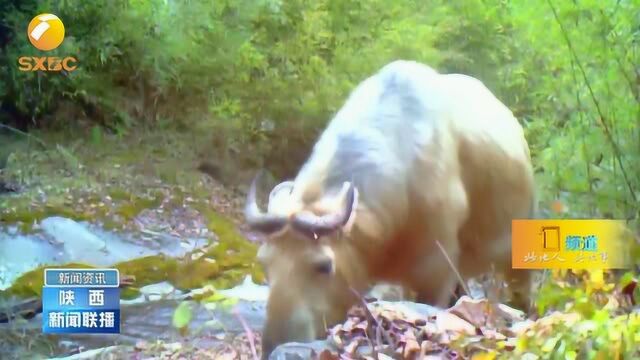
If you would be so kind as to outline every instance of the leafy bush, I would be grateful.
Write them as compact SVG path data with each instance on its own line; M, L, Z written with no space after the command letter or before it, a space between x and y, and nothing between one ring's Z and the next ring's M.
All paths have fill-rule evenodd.
M612 274L600 270L567 272L556 270L548 281L544 283L539 293L537 302L539 313L543 314L549 308L556 308L564 313L554 312L546 317L540 324L520 336L516 349L519 354L530 353L551 359L581 359L636 358L639 354L637 344L640 339L640 314L635 311L630 311L631 303L640 301L640 291L633 286L628 286L633 280L633 274L628 272L618 280L614 279ZM630 289L631 293L625 293L624 289Z
M529 138L540 176L539 181L547 198L561 198L571 205L571 217L604 216L623 219L635 219L636 225L639 217L637 203L640 193L638 150L640 143L640 132L637 123L640 112L640 74L636 66L640 61L640 31L636 20L640 15L640 8L632 2L590 1L580 3L547 1L545 6L533 5L519 8L513 7L513 22L520 37L527 39L528 47L519 52L521 69L527 74L535 70L538 75L529 74L527 82L533 91L527 92L529 108L522 117L529 120Z
M399 58L420 60L446 72L462 72L479 77L510 106L526 126L544 203L559 199L571 206L571 216L604 216L637 220L638 212L640 131L638 125L640 90L638 8L632 1L586 1L580 3L550 0L543 3L465 0L418 2L414 1L296 0L222 1L141 0L8 2L1 21L12 33L0 56L2 106L38 124L80 126L82 117L121 133L140 128L170 125L206 133L213 148L206 150L220 157L234 157L233 165L280 167L280 176L291 175L305 157L320 130L356 84L389 61ZM32 15L46 10L58 14L67 25L67 39L52 55L77 54L81 67L68 75L18 72L14 61L20 54L38 54L23 37L24 28ZM69 103L82 109L83 114L54 112Z

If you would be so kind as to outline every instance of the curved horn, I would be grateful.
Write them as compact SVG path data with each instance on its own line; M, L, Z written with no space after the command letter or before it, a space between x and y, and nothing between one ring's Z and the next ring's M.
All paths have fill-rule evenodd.
M253 180L249 189L246 202L244 213L246 221L250 228L267 234L276 232L280 230L286 225L287 221L285 217L275 215L262 212L257 203L256 191L257 183L263 173L261 171Z
M300 213L293 216L292 221L292 226L297 230L315 239L332 233L341 227L346 225L351 217L357 201L357 191L353 183L345 182L342 192L345 205L340 211L322 216L318 216L308 212Z

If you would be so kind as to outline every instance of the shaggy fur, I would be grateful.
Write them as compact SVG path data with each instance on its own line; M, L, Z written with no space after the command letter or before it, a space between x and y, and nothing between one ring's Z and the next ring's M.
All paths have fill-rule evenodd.
M529 150L521 127L510 111L478 80L461 74L440 74L428 66L410 61L394 61L361 83L352 93L318 140L310 157L293 182L283 183L270 194L268 212L290 215L306 209L320 215L345 207L339 194L344 182L354 182L359 195L352 228L314 242L289 229L276 234L261 246L258 257L265 267L271 290L263 339L265 357L278 344L289 341L308 341L324 335L325 327L343 319L349 307L356 301L349 288L362 292L377 282L384 281L402 284L417 293L419 301L446 306L458 280L436 242L437 240L465 279L488 271L492 265L503 273L520 296L519 306L527 301L530 281L528 271L511 269L511 219L530 217L535 209L534 182ZM329 274L316 271L320 265L331 263L336 272Z

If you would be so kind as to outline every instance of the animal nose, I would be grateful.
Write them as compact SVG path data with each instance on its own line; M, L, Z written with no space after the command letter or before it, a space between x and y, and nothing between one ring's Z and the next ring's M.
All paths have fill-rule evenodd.
M314 269L317 273L322 274L332 274L334 271L334 267L332 259L322 259L314 264Z

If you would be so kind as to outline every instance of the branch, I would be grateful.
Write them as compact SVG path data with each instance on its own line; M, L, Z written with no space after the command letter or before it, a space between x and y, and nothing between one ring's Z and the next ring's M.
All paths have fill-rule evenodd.
M640 92L636 88L631 78L624 67L621 61L619 56L614 56L614 60L615 60L619 68L622 75L627 82L630 91L636 101L636 102L640 103ZM602 17L609 27L608 31L609 30L613 29L608 15L604 13L604 12L601 8L599 11ZM619 1L617 2L616 8L611 16L613 16L617 12ZM604 38L605 44L607 41L606 36L605 34ZM621 56L624 57L627 55L627 51ZM619 43L613 44L619 46Z
M4 128L8 130L17 134L22 135L28 138L32 138L33 139L45 149L47 149L47 147L46 143L42 140L30 134L5 124L0 123L0 128Z
M458 270L446 252L444 248L439 241L436 240L436 243L439 248L443 254L445 258L454 272L460 284L464 290L467 296L471 297L471 293L466 283L463 279Z
M376 328L376 339L377 345L381 346L381 334L384 335L385 339L389 345L393 346L393 342L389 334L382 326L382 325L371 312L369 308L367 303L357 290L352 287L349 288L354 295L360 302L367 317L368 327L367 332L372 331L374 325ZM371 343L373 354L377 356L377 350L375 346ZM370 340L371 336L367 335Z
M247 336L249 342L253 357L254 360L259 360L256 349L255 342L255 337L251 329L247 323L244 318L237 309L235 306L232 312L237 318L240 322Z
M593 183L591 173L591 171L586 143L583 135L582 140L582 150L585 161L587 178L589 186L589 192L593 194ZM578 80L576 74L575 61L571 61L572 75L574 82L576 86L575 92L577 104L579 109L582 109L583 106L580 97L580 93L578 89ZM579 111L580 120L584 123L583 111ZM590 213L593 214L594 206L592 205L590 209ZM586 125L584 129L586 130Z
M554 6L553 5L552 0L546 0L553 13L554 17L560 28L564 39L575 62L580 72L598 113L600 122L603 128L605 134L614 152L614 155L620 167L625 182L630 192L631 196L634 201L638 201L621 159L620 151L611 134L611 132L605 120L605 117L589 81L585 71L573 47L567 32L562 23Z

